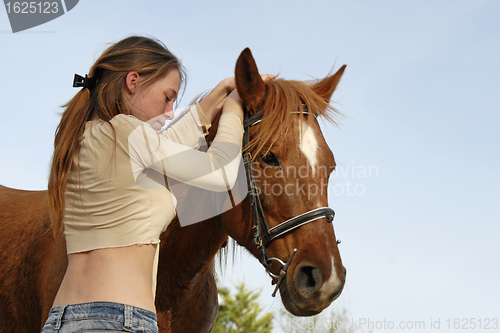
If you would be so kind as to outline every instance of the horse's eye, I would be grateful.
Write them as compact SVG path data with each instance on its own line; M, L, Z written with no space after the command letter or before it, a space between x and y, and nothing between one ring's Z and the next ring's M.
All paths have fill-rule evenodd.
M267 154L262 156L262 161L267 164L272 166L276 166L276 167L280 166L280 165L276 157L272 152L268 152Z

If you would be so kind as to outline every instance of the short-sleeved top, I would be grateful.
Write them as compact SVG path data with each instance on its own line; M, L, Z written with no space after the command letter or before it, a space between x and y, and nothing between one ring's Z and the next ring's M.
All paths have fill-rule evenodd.
M165 174L179 181L188 183L215 191L222 191L230 189L234 183L241 156L241 148L243 129L241 118L234 114L222 114L217 133L212 146L205 152L198 150L210 125L198 104L189 109L177 122L161 133L157 132L148 124L130 115L117 115L108 122L100 120L87 122L80 143L79 152L74 156L65 191L65 214L64 223L68 254L88 251L96 249L127 246L137 244L158 244L160 235L165 230L176 214L176 199L166 186L150 175L151 172Z

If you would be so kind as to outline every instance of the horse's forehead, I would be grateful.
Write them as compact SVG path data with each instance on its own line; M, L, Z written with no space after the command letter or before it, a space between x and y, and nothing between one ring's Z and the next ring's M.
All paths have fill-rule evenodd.
M305 155L307 159L309 164L313 167L313 169L317 166L318 162L318 154L319 144L316 132L314 128L310 126L307 122L300 120L299 123L299 148L301 152Z

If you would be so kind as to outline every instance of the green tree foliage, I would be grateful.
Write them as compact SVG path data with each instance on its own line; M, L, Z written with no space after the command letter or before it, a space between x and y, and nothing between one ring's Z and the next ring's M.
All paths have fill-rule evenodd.
M242 282L240 285L236 286L236 292L233 296L227 288L219 288L218 292L222 300L219 306L219 313L212 332L215 333L271 333L273 327L272 322L274 314L272 313L262 314L263 310L260 306L257 300L261 292L256 292L248 290Z

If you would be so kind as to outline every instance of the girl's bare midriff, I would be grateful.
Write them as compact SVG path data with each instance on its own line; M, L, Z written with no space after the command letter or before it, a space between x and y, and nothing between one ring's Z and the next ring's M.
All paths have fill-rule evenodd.
M100 249L68 255L68 268L54 302L53 306L92 302L113 302L133 305L156 313L152 291L153 275L153 263L157 245L147 244L149 245L134 245L123 247Z

